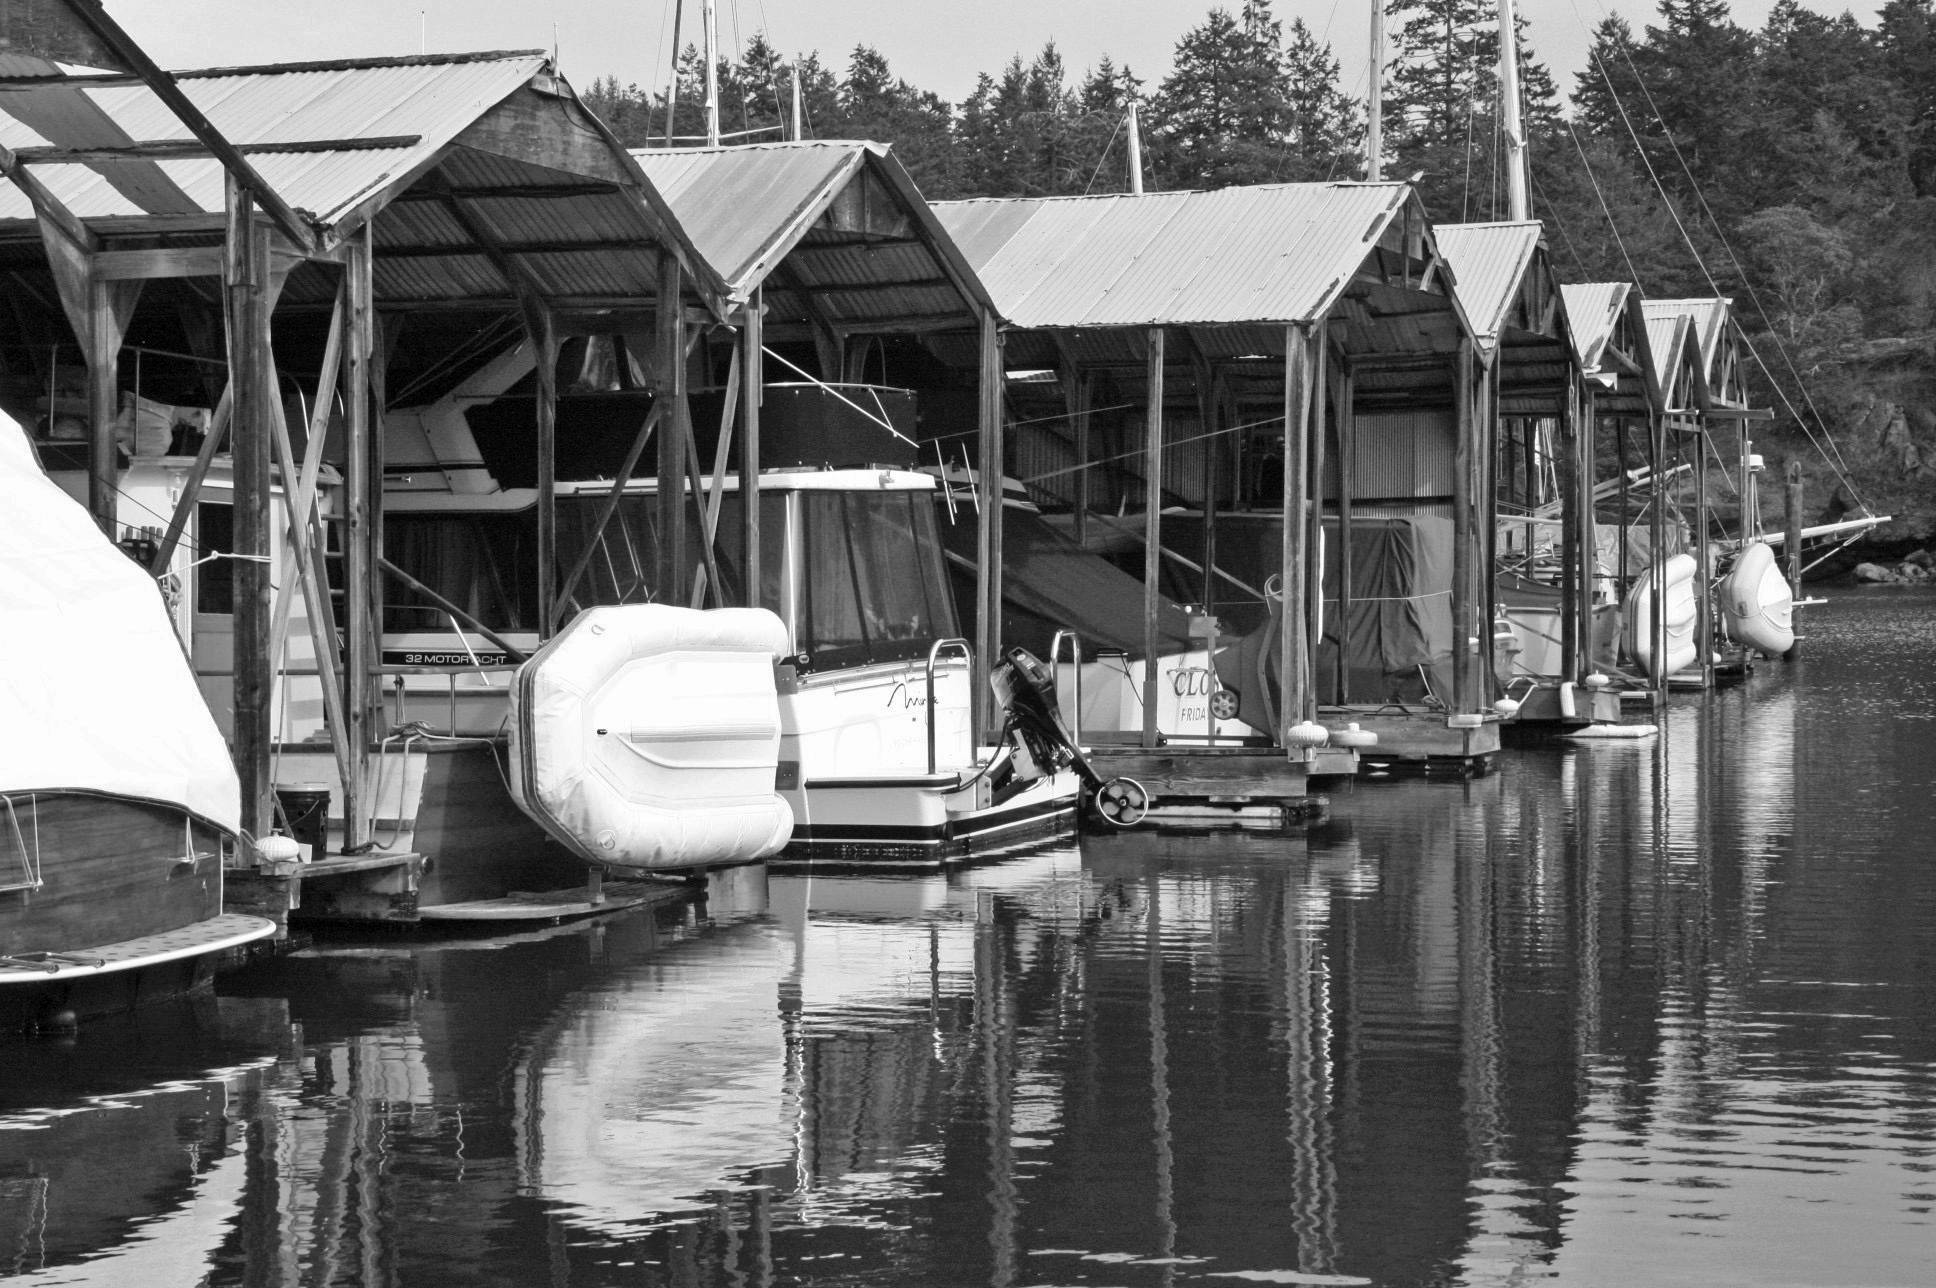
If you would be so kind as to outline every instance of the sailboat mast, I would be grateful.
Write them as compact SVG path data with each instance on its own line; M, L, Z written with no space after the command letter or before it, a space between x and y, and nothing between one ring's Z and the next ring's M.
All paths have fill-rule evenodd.
M707 147L717 147L720 141L717 63L716 0L704 0L704 45L706 104L706 127Z
M1130 192L1139 195L1144 192L1139 110L1138 104L1133 100L1128 105L1127 127L1128 173Z
M1521 120L1515 18L1513 0L1499 0L1498 7L1500 50L1500 89L1503 133L1508 169L1509 218L1515 221L1529 220L1527 155Z
M1368 181L1379 181L1382 177L1382 82L1384 62L1384 0L1371 0L1371 17L1369 51L1369 89L1367 99L1367 127L1365 145L1365 176Z

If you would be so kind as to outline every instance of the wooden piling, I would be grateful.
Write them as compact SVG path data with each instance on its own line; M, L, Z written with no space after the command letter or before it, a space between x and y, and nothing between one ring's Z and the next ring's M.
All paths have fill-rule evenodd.
M1163 487L1163 431L1165 390L1166 336L1161 327L1147 331L1147 402L1145 455L1144 592L1144 672L1143 676L1141 746L1153 749L1158 742L1158 617L1160 601L1161 554L1161 514Z

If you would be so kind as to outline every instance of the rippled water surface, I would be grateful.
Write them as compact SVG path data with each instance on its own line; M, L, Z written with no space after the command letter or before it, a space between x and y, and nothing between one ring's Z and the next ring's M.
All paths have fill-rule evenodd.
M1936 1274L1936 594L1846 593L1809 617L1804 657L1709 698L1676 698L1662 743L1510 752L1494 776L1470 782L1371 781L1335 795L1329 820L1306 833L1142 833L1101 838L943 877L803 879L742 870L717 882L703 905L516 938L330 941L225 978L214 997L87 1029L69 1042L0 1047L0 1272L33 1284L460 1285L1170 1285L1193 1284L1928 1285Z

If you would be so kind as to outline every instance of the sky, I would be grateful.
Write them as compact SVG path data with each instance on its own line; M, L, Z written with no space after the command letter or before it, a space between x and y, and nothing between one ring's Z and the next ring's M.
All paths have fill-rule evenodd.
M581 90L606 74L643 85L664 83L675 0L281 0L107 0L107 9L164 67L183 68L283 61L509 48L556 48L564 75ZM717 0L721 44L730 49L761 30L786 55L817 50L823 62L840 70L856 44L869 43L884 53L895 74L956 103L971 93L978 72L997 72L1014 53L1030 57L1053 39L1071 70L1087 69L1105 54L1154 85L1167 73L1174 44L1212 7L1207 0ZM1518 0L1521 13L1529 20L1535 54L1553 70L1563 92L1570 92L1594 27L1608 12L1620 12L1638 29L1654 18L1652 0ZM1277 0L1274 10L1285 21L1298 16L1338 54L1349 92L1364 92L1369 0ZM1735 21L1758 28L1775 0L1734 0ZM1881 0L1856 0L1847 6L1804 0L1823 12L1848 8L1870 26ZM697 37L701 0L686 0L686 40Z

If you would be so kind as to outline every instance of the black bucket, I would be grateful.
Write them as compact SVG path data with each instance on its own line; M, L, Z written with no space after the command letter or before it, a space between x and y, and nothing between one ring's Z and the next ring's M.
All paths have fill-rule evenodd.
M327 825L331 791L326 784L298 784L287 786L277 786L275 790L279 810L293 840L307 849L305 861L315 861L324 858L327 840Z

